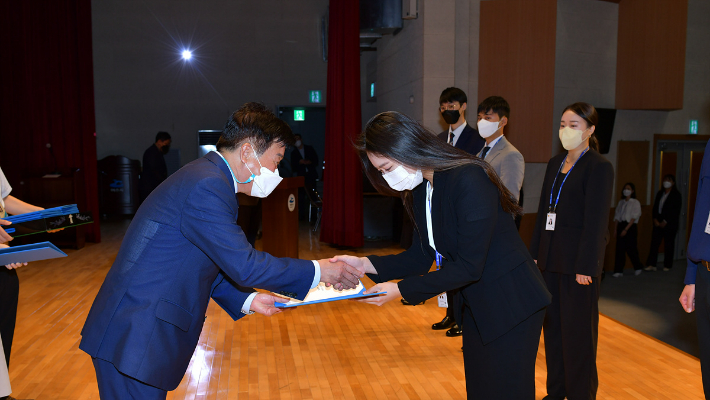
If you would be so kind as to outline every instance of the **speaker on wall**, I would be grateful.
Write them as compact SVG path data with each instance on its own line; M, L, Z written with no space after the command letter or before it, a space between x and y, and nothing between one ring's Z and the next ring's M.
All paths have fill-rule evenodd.
M601 154L608 154L612 137L616 113L617 109L597 108L599 120L595 130L595 134L599 142L599 150Z

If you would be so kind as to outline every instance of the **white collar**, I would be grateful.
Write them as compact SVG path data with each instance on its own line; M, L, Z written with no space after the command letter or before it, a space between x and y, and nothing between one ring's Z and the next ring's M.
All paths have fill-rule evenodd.
M455 140L459 137L463 130L464 130L467 123L465 119L464 119L463 123L457 128L456 129L452 131L451 126L450 124L449 129L449 133L453 133L454 139Z

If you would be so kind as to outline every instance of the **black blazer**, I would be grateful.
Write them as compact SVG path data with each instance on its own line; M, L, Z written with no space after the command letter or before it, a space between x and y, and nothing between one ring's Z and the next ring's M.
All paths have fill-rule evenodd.
M467 123L456 143L455 147L463 150L473 155L478 154L485 144L485 140L479 134L477 130ZM448 137L448 130L439 134L438 137L447 142Z
M556 212L555 231L545 231L545 225L553 182L561 164L568 153L564 152L552 158L548 163L541 193L536 223L529 251L537 261L539 269L566 274L578 274L599 277L602 273L605 248L608 241L608 225L614 175L613 167L609 161L597 152L591 149L579 159L562 188Z
M143 161L142 172L140 176L139 185L141 199L145 199L150 193L166 179L168 175L167 170L167 166L162 152L154 143L144 152Z
M298 175L296 176L304 176L307 183L313 185L314 185L319 176L318 171L319 166L318 161L318 155L312 146L304 145L304 149L305 159L310 160L312 164L308 165L298 163L303 159L297 147L291 152L291 163L292 171Z
M434 174L434 190L432 200L432 226L437 249L445 258L441 270L427 273L435 258L435 250L429 245L425 211L426 183L419 185L413 192L414 215L417 227L413 243L409 249L397 255L368 257L379 274L369 276L376 282L405 278L398 283L401 294L409 303L416 304L446 291L462 289L454 295L463 297L464 303L470 309L484 343L493 341L550 303L551 297L540 273L517 232L513 218L502 209L497 188L480 167L471 164ZM456 308L456 321L461 321L462 308Z
M658 211L659 204L664 191L664 189L659 190L656 195L654 200L652 214L653 218L661 222L665 220L667 224L665 228L674 231L678 230L679 222L679 217L682 205L682 199L680 193L677 189L672 188L663 206L661 214Z

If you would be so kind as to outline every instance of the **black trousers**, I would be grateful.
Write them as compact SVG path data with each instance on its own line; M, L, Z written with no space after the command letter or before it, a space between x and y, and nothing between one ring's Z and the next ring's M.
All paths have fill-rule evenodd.
M595 399L598 387L598 378L596 362L599 318L598 306L600 279L594 276L590 285L577 284L575 275L543 271L543 276L552 295L552 303L548 306L543 327L547 369L547 391L549 395L570 400Z
M697 271L695 299L698 336L699 340L700 355L702 378L705 397L710 400L710 303L710 273L705 266L699 265Z
M673 261L675 245L675 238L677 233L677 229L672 229L667 226L665 228L661 227L653 227L651 243L646 263L647 266L657 266L658 250L662 240L664 243L664 268L672 269Z
M617 224L615 265L614 272L617 273L622 273L626 262L627 253L635 270L639 270L643 268L639 256L637 243L638 229L636 224L632 224L632 226L628 228L627 234L621 237L621 232L629 225L624 221Z
M19 279L15 270L9 270L4 266L0 266L0 333L5 354L4 355L9 369L11 351L16 321L19 293Z
M540 310L500 337L489 343L483 344L470 308L465 307L463 311L463 323L466 327L463 333L463 348L467 395L467 399L535 400L535 366L541 331L546 309Z

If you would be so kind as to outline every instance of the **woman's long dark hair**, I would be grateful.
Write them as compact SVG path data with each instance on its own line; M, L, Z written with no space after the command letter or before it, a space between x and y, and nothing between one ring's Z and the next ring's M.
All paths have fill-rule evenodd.
M573 112L580 117L585 120L589 128L598 124L598 114L595 108L590 104L583 102L578 102L568 106L563 110L562 114L568 111L572 111ZM589 139L589 147L599 152L599 142L594 132Z
M380 172L371 163L368 157L368 153L392 159L406 166L423 170L444 171L470 164L476 165L484 170L490 179L497 187L500 194L500 199L503 210L515 216L522 215L522 209L518 204L511 192L507 190L494 170L489 164L477 157L446 143L413 119L398 112L390 111L378 114L368 121L364 130L358 138L355 146L359 153L366 175L373 186L379 193L388 195L401 196L404 206L412 221L416 221L413 214L411 190L406 190L399 192L391 189Z

